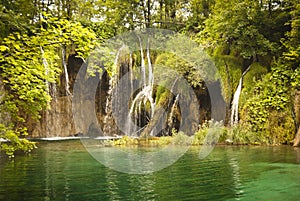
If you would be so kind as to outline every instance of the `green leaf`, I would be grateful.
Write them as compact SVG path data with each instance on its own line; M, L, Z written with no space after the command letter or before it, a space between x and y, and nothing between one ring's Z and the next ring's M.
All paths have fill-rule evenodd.
M2 52L10 49L8 47L4 45L0 45L0 51L2 51Z

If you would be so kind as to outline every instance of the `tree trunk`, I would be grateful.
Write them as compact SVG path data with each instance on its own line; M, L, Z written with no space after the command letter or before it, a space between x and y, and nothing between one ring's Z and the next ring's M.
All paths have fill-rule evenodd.
M151 18L150 19L151 15L151 4L150 0L148 0L147 3L147 23L146 27L149 28L150 28Z
M300 91L296 91L294 101L294 107L295 119L297 132L295 136L293 146L298 146L300 143L300 129L299 125L300 121Z
M160 0L160 28L163 28L163 0Z

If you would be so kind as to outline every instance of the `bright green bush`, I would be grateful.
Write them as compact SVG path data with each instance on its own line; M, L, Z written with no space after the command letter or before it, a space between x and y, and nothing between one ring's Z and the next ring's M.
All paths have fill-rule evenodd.
M279 62L274 64L271 72L263 77L262 80L258 81L252 88L247 91L248 94L243 94L243 98L244 100L241 112L241 122L245 127L249 127L249 132L255 132L259 139L260 143L271 144L275 144L290 143L294 136L295 131L294 122L292 116L292 96L291 78L292 72L288 67Z
M36 148L36 144L34 142L30 142L30 141L24 138L20 138L20 136L24 136L23 137L27 135L26 129L16 130L10 127L8 127L2 124L0 124L0 138L7 140L6 142L0 142L0 150L2 150L10 157L14 157L15 152L20 151L29 152L33 149Z

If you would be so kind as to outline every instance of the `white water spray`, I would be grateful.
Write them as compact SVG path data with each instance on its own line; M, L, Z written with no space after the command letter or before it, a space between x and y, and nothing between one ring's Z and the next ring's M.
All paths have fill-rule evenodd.
M179 94L177 94L174 102L171 109L170 115L168 121L168 126L171 127L172 127L173 123L174 123L173 120L174 113L179 101Z
M153 69L151 61L150 52L150 38L148 38L147 45L147 53L148 69L148 86L151 86L151 90L153 87L154 80L153 73Z
M112 105L112 97L113 87L114 87L117 76L116 76L109 78L109 86L106 102L105 109L106 115L105 115L103 123L104 123L104 127L103 130L105 135L110 135L115 134L117 133L111 133L115 131L112 130L113 126L113 117L112 112L113 114ZM119 61L120 54L122 50L125 46L123 45L118 51L116 54L114 62L114 66L117 70Z
M71 94L69 88L70 88L69 85L69 77L67 68L66 59L65 61L66 53L65 48L62 48L62 63L64 70L66 84L65 85L66 94L67 96Z
M140 46L141 62L141 70L143 86L145 87L146 85L146 74L145 63L143 50L142 41L140 37L138 37Z
M249 71L251 66L249 66L243 73L239 81L239 84L234 94L232 103L231 114L230 122L231 126L237 125L239 120L238 114L239 100L242 89L243 78L248 71Z
M46 58L45 59L45 54L43 49L40 45L41 54L42 56L42 60L45 71L45 75L48 76L49 72L49 65ZM47 80L45 81L46 89L46 90L49 95L49 82Z
M133 81L134 77L133 72L133 57L132 59L133 56L131 51L130 53L130 58L129 65L130 79L130 88L131 86L130 93L134 92L133 91Z
M142 108L142 104L145 106L148 102L150 103L150 107L151 111L150 114L150 118L153 117L155 108L155 104L154 100L152 96L153 88L154 77L153 72L153 67L151 63L150 52L150 40L148 37L147 44L147 51L148 71L148 81L147 83L146 76L146 71L144 57L142 43L142 41L140 37L138 37L140 45L141 59L141 69L142 85L143 87L141 91L137 94L132 103L130 109L129 113L128 118L131 118L132 115L135 115L137 118L137 115L141 114Z

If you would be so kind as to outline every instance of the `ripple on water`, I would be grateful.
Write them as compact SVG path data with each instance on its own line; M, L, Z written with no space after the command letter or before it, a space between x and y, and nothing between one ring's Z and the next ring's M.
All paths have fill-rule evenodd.
M171 166L154 173L141 175L127 174L108 169L91 157L79 141L67 141L65 142L44 142L38 144L40 148L27 156L19 156L12 160L0 158L0 200L57 200L238 200L297 200L300 195L300 180L299 151L289 147L243 147L217 146L209 156L199 161L198 156L199 147L193 147L187 153Z

